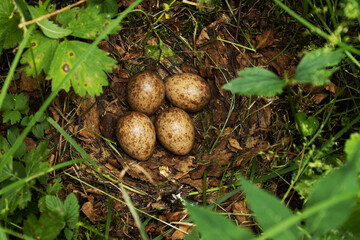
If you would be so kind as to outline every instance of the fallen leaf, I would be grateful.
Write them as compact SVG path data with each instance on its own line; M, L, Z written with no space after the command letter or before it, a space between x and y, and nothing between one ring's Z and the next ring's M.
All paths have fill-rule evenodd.
M256 49L261 49L270 46L274 43L273 30L272 28L266 30L260 35L256 36L257 46L256 44Z

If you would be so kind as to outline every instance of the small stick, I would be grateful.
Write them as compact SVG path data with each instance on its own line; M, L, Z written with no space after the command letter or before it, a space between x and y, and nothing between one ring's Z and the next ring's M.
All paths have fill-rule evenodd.
M65 8L60 9L48 14L44 15L32 20L22 23L21 23L17 26L20 28L22 28L28 25L35 23L52 16L69 9L82 3L86 2L86 0L80 0L79 2L75 3L65 7Z

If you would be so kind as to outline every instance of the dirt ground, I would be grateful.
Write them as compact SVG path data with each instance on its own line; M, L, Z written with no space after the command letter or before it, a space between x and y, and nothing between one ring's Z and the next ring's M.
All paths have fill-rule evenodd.
M185 221L187 217L180 200L185 199L203 204L204 196L203 192L206 188L206 204L217 203L221 197L236 188L239 175L249 176L253 179L263 176L288 163L298 154L294 146L299 140L292 132L296 131L285 94L272 98L236 96L222 89L222 85L236 77L238 71L250 66L259 66L270 70L282 77L292 75L301 56L301 49L290 43L304 30L286 15L276 16L269 1L256 1L252 4L241 5L241 1L228 1L231 9L236 9L232 14L224 3L220 9L201 12L197 6L179 1L173 4L171 10L155 24L163 8L162 1L148 0L140 4L137 9L151 14L150 23L140 11L131 14L122 22L123 29L100 44L100 48L106 51L118 61L117 68L109 76L109 86L105 87L102 95L96 98L86 97L82 99L72 92L61 92L49 109L49 115L65 129L101 167L101 171L108 176L103 182L90 166L76 165L64 172L54 173L49 178L62 177L65 188L61 194L77 193L83 217L96 226L104 225L108 214L108 202L111 198L112 219L109 236L124 239L136 239L139 234L127 205L108 196L122 199L119 182L125 185L135 207L144 213L139 213L141 220L147 222L145 229L151 239L162 234L168 239L184 238L184 234L192 228ZM204 110L190 114L195 127L195 144L190 153L184 156L173 155L157 142L152 156L146 161L137 161L128 156L118 145L115 136L115 126L119 117L131 110L126 99L126 85L132 75L143 70L155 71L163 78L182 72L195 73L206 79L211 89L211 100ZM251 228L254 224L242 194L239 192L218 205L218 210L229 214L236 223ZM314 110L314 104L319 104L334 93L332 86L325 88L293 87L294 94L301 92L309 97L296 103L299 109L308 113ZM58 134L48 130L48 137L52 142L51 163L55 164L76 158L79 154ZM33 112L42 104L36 81L22 74L18 85L12 87L12 91L27 92L31 97L30 101ZM284 181L275 178L258 184L281 198L286 188ZM146 45L159 45L159 38L172 52L173 56L167 56L161 51L158 59L151 59L145 49ZM294 192L286 200L289 206L298 207L300 201ZM165 99L157 112L150 117L152 121L171 104ZM119 0L118 4L122 10L132 1ZM169 224L178 227L173 229Z

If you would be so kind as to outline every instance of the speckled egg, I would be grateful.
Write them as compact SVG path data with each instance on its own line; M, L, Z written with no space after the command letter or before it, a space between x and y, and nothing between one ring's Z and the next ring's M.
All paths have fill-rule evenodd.
M147 160L151 156L155 146L156 136L155 128L152 122L148 116L142 113L138 112L131 112L120 117L117 124L116 133L117 138L120 145L123 150L129 155L134 158L138 160Z
M186 111L195 112L200 110L206 106L210 99L211 95L210 88L207 82L201 77L195 74L189 73L181 73L168 77L165 82L165 91L167 99L174 105Z
M150 71L145 71L137 74L133 76L130 80L127 85L127 99L129 104L131 108L135 111L141 112L149 115L153 114L160 106L165 96L165 88L163 80L154 72Z
M163 111L157 118L155 125L157 137L161 144L168 150L175 154L180 155L184 155L188 154L191 150L194 144L195 132L193 124L191 119L189 115L183 110L179 108L173 107L174 108L169 108Z

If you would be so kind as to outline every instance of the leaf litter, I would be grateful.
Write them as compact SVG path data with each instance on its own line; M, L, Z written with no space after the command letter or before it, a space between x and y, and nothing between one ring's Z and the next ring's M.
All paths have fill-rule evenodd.
M108 74L109 87L103 75L92 83L104 86L102 95L94 99L83 93L83 98L77 97L72 90L68 93L63 93L54 101L49 113L58 123L68 130L100 167L101 171L116 182L106 180L107 194L122 199L116 181L122 181L132 190L128 191L135 207L163 221L177 225L182 231L169 232L169 227L159 221L151 220L145 226L147 234L152 238L162 234L168 239L182 238L192 227L185 224L187 214L182 211L181 199L187 198L202 204L204 185L206 189L216 189L206 193L207 204L216 203L220 197L231 191L231 186L235 183L236 175L249 173L253 167L254 178L271 172L272 165L276 166L279 154L288 154L287 163L296 155L291 147L292 140L287 135L286 119L282 116L288 117L288 107L281 97L266 98L235 96L235 105L231 114L233 96L230 91L226 91L221 87L235 77L237 72L255 64L271 70L281 78L285 71L289 76L294 75L296 52L280 51L289 41L289 36L271 25L264 23L264 19L254 16L261 13L261 6L255 5L250 8L243 8L242 26L257 30L257 34L252 33L240 34L236 26L231 23L232 15L227 11L223 11L221 16L214 20L209 19L203 20L203 28L189 34L180 34L186 25L174 20L189 17L183 7L175 7L173 11L177 18L161 19L161 24L166 25L173 34L166 38L161 36L161 42L145 24L131 22L140 30L133 32L134 26L124 24L123 29L99 45L103 52L98 52L111 66L114 62L105 57L105 52L116 57L117 65L112 74ZM164 78L172 74L183 72L197 73L209 81L212 95L209 105L200 113L191 113L196 131L196 142L191 152L185 156L177 156L167 151L157 142L153 156L148 160L139 162L132 159L118 147L114 133L116 122L119 117L130 110L126 101L126 84L130 77L137 72L145 69L156 71ZM76 193L81 204L80 208L85 217L93 224L105 224L108 209L104 207L108 196L94 189L104 190L104 185L97 173L87 166L80 164L69 169L68 173L93 186L83 185L72 178L63 176L65 190ZM118 201L111 201L112 210L115 210L110 229L110 235L118 238L129 239L137 238L138 232L126 205ZM231 215L238 224L251 228L253 221L243 195L239 193L220 204L221 209ZM332 82L324 87L306 86L294 86L294 90L311 95L312 102L298 102L306 109L314 103L318 104L335 92L336 87ZM50 154L56 163L75 158L71 148L63 148L61 136L49 132L48 136L53 142L51 147L55 149ZM34 78L23 76L11 87L12 92L26 92L37 102L41 102L40 94L36 92L38 85ZM82 43L73 41L71 46L65 42L62 54L83 50ZM60 69L50 69L50 74L54 75L54 84L68 70L64 67ZM151 4L143 3L137 7L145 12L160 11L161 7L150 8ZM151 49L155 49L155 58L146 55L146 44L151 45ZM50 41L48 46L32 46L35 51L44 51L51 46ZM274 181L272 186L276 195L281 193L278 183ZM48 68L46 60L37 59L44 62L38 71ZM242 45L250 49L255 45L256 53L237 46ZM79 84L87 84L85 75L80 77ZM172 106L165 99L160 109ZM29 62L29 53L25 53L22 61ZM35 76L34 69L26 68L27 73ZM118 1L120 5L126 6L131 1ZM59 62L59 65L71 64L70 55L67 63ZM153 36L144 43L144 35ZM164 48L172 53L161 55ZM39 73L42 85L44 78L43 73ZM128 169L123 177L121 170ZM150 118L154 122L157 113ZM40 36L35 32L34 40ZM229 2L236 8L234 1ZM71 88L69 83L66 90ZM33 104L31 111L35 111Z

